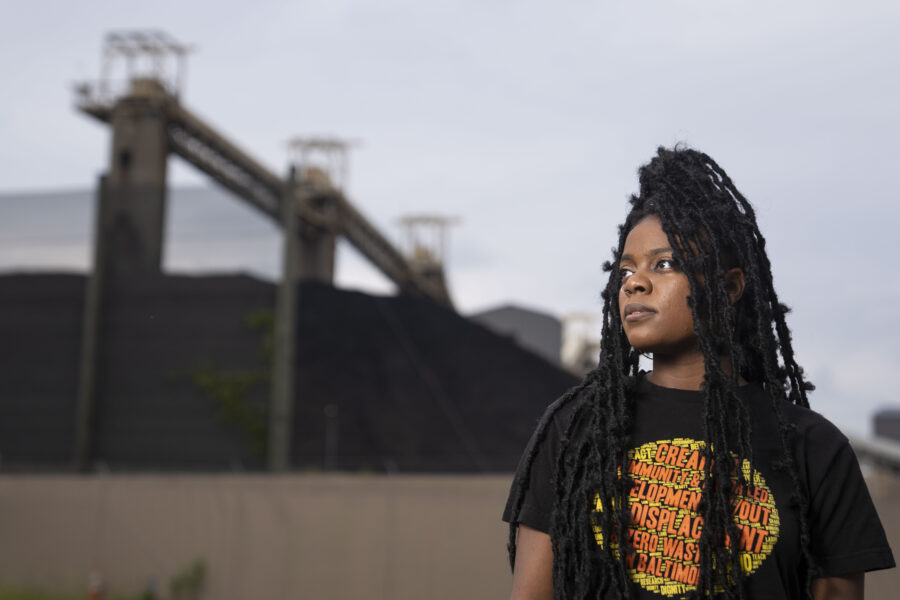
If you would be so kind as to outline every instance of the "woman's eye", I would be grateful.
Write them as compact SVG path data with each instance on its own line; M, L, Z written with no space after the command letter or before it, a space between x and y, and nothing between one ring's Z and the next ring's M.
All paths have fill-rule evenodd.
M656 265L657 269L664 270L668 270L676 268L675 261L672 259L660 259Z
M633 270L632 270L628 268L621 268L619 271L620 280L623 282L629 277L633 274Z

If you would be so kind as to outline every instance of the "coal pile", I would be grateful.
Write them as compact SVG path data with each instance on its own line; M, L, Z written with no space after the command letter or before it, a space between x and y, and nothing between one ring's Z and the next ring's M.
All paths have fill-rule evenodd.
M12 275L0 277L0 469L21 465L38 468L68 465L75 443L74 430L85 277L72 275L42 276Z
M305 282L299 286L292 466L298 470L338 470L384 472L492 472L513 470L535 424L546 406L575 382L575 378L508 339L427 300L404 297L381 297ZM104 317L98 400L92 458L96 467L114 470L254 470L264 468L275 286L246 275L199 277L169 276L119 281L110 292ZM0 277L0 468L7 470L65 469L72 462L84 278L77 275L9 275Z

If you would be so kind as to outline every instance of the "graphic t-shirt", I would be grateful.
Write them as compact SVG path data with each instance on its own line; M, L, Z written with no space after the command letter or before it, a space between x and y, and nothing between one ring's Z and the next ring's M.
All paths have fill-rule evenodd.
M660 388L643 379L636 390L634 427L627 470L634 483L629 496L630 513L629 542L636 550L626 555L626 569L641 599L680 598L696 588L699 576L699 540L704 520L698 508L702 493L705 465L702 420L703 392ZM796 426L794 457L800 483L810 501L811 550L823 577L894 567L891 551L848 440L830 422L811 410L785 403L782 409L788 421ZM772 401L760 385L749 384L738 391L750 409L752 428L752 455L740 465L748 485L737 488L732 510L738 530L741 565L753 598L800 598L805 584L805 575L802 571L798 510L792 499L793 484L786 472L772 468L783 455L779 426L770 406ZM516 521L549 534L554 500L552 484L559 442L573 411L563 406L555 415L534 459L528 492ZM597 496L585 509L597 524L597 512L605 509ZM598 526L592 528L598 546L606 543ZM511 497L503 518L511 521Z

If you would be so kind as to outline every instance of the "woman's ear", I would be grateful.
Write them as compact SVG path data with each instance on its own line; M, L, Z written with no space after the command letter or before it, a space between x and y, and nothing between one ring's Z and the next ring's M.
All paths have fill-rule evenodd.
M725 275L726 287L730 302L733 306L741 298L745 288L745 282L743 270L739 266L728 270Z

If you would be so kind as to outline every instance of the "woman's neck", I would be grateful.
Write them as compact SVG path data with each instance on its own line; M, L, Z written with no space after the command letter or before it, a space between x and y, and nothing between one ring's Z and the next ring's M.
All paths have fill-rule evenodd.
M662 387L684 390L699 390L705 378L706 370L703 354L699 351L673 356L666 356L655 354L653 358L653 370L647 374L647 380L656 385ZM729 356L723 356L720 363L722 370L727 374L731 374L733 367ZM744 378L739 377L739 385L745 384Z

